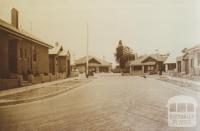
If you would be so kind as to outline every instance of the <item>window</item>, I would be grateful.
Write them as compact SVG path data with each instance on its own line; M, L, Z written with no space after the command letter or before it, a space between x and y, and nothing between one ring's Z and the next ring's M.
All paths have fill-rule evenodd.
M23 51L21 47L20 50L20 58L23 58Z
M154 70L154 66L148 66L148 70L150 71Z
M24 53L25 58L27 58L27 50L25 48Z
M37 53L36 46L34 46L32 47L33 57L33 61L37 61Z

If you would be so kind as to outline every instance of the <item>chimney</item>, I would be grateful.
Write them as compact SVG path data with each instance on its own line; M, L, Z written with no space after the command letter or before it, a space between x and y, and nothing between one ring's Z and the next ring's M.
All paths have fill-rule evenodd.
M18 17L18 12L14 7L11 11L11 24L18 29L19 28Z

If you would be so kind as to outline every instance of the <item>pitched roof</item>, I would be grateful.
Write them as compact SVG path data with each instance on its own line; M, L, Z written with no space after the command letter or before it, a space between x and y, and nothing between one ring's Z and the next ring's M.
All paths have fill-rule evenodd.
M68 51L63 50L63 52L62 50L59 54L59 56L70 56L70 52Z
M158 54L152 54L148 55L145 55L141 56L137 59L133 61L130 62L130 65L149 65L147 64L151 65L155 63L153 62L146 62L145 64L143 63L142 62L149 58L152 58L156 60L156 61L160 61L164 62L167 58L167 56L166 55Z
M187 59L191 56L190 55L196 52L200 52L200 44L195 46L194 46L190 48L184 48L179 56L178 54L178 57L176 57L176 60L179 61L182 59Z
M144 60L148 57L146 56L140 56L139 58L130 62L130 65L141 65L143 60Z
M200 44L195 46L194 46L191 48L184 50L187 52L193 51L196 50L200 50Z
M49 54L57 54L61 51L63 50L62 45L57 45L55 46L51 49L49 50Z
M66 56L70 56L70 52L69 51L65 51L62 46L63 45L61 45L57 43L56 43L55 47L49 50L49 54L52 55Z
M166 61L166 60L168 56L167 55L157 54L151 54L150 56L156 60L159 61L164 61L162 62Z
M3 30L9 33L22 38L32 41L46 47L51 48L53 47L51 45L46 43L47 42L43 42L43 41L36 37L31 34L24 31L16 28L10 24L1 19L0 20L0 30Z
M149 55L146 59L150 57L158 61L164 62L167 58L168 56L157 53L158 54L153 54Z
M88 55L90 56L88 56L88 61L92 59L94 59L100 63L102 65L107 66L111 66L112 63L106 61L93 56ZM86 57L87 56L83 57L77 60L75 60L75 64L85 64L86 62Z

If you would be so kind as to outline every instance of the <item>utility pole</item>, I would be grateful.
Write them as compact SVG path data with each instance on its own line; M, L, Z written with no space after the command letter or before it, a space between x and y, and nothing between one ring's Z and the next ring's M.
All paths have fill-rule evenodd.
M31 74L33 71L33 45L30 46L32 46L31 49L30 62L31 70ZM30 22L30 26L31 36L32 34L32 22ZM31 45L32 43L32 38L31 40Z
M88 54L89 48L88 50L89 46L89 31L88 22L86 26L87 39L86 42L87 40L86 53L86 78L88 78Z

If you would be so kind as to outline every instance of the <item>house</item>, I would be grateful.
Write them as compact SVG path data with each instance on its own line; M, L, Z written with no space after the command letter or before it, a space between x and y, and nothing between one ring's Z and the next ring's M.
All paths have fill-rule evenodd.
M171 72L175 72L176 70L176 58L172 57L172 55L169 55L166 61L164 62L165 70L166 73Z
M41 74L46 75L48 75L49 71L49 66L48 49L53 47L30 34L20 29L19 28L18 16L18 12L14 7L11 11L11 24L8 23L3 20L0 19L0 89L4 89L17 87L21 85L23 81L28 81L30 80L32 76L36 76Z
M19 28L18 16L18 12L14 7L11 11L11 24L8 23L3 20L0 19L0 89L5 89L17 87L19 86L30 79L34 76L39 76L40 74L47 75L48 75L49 71L49 66L48 49L53 47L47 43L44 42L30 34L20 29Z
M185 49L181 52L183 52L182 56L180 56L176 58L177 68L177 72L181 74L192 75L200 75L200 45L198 45L188 49Z
M158 54L158 53L156 54L146 55L138 57L136 60L130 62L129 66L130 68L130 73L135 75L152 74L159 74L157 73L161 74L164 69L164 62L167 58L167 55Z
M56 43L54 48L50 49L49 52L49 67L50 73L54 74L54 75L59 73L64 74L65 74L67 78L68 77L70 76L70 70L71 72L70 65L70 53L69 51L65 51L62 46L63 45L59 45L59 43Z
M111 72L112 67L112 63L110 63L106 61L93 56L88 56L88 70L89 70L93 71L97 73L102 72ZM86 70L86 57L87 56L83 57L75 61L76 68L78 69L80 73L84 73Z

